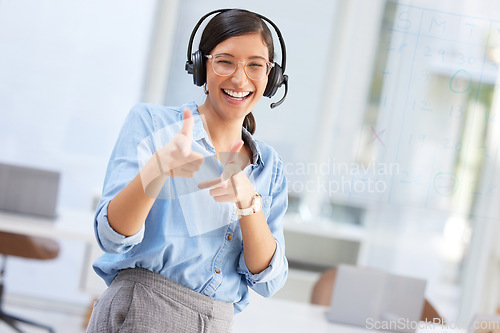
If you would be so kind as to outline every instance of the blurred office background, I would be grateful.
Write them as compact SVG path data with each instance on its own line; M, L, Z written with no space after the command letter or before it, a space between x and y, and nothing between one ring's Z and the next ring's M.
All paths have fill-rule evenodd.
M254 112L257 122L256 137L273 145L283 158L289 183L290 208L284 223L291 270L287 286L275 296L308 303L312 286L322 271L341 263L375 267L394 273L427 279L426 296L447 319L467 323L475 312L494 313L500 309L499 184L500 98L498 67L500 60L500 6L496 0L416 0L394 1L372 0L255 1L192 0L22 1L0 0L0 162L60 171L61 179L58 208L91 212L100 193L107 162L122 123L133 104L142 101L176 106L192 99L200 105L204 99L202 88L194 86L184 69L188 39L199 17L216 8L240 7L255 11L273 20L282 32L287 46L286 72L290 78L289 95L280 107L270 110L269 103L282 98L283 88L271 99L263 98ZM86 289L78 281L86 255L85 244L61 238L62 255L50 264L18 259L9 260L6 287L8 305L15 311L37 313L37 309L55 312L72 307L79 317L102 286ZM281 50L276 42L277 63L281 63Z

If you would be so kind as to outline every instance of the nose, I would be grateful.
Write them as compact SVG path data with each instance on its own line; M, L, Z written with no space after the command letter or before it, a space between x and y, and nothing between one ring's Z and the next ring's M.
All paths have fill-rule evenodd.
M239 86L243 86L246 82L246 80L248 80L247 76L245 72L245 63L238 62L236 69L232 76L232 78L233 82Z

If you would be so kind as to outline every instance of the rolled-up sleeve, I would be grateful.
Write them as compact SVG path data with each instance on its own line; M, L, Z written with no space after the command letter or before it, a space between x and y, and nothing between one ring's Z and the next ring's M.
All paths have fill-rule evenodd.
M283 217L286 212L288 204L288 198L287 183L283 171L281 158L278 156L275 162L273 176L270 193L272 200L269 217L267 218L267 222L272 233L276 241L276 249L274 254L268 267L262 271L256 274L252 274L248 269L245 263L243 250L240 255L238 269L238 273L245 276L249 287L264 297L269 297L284 286L288 272L288 262L285 255L285 242L283 232Z
M99 245L103 251L114 254L127 252L135 245L141 242L144 236L145 225L143 225L141 229L136 234L129 236L122 235L113 230L109 223L107 216L107 210L109 202L108 201L96 215L95 219L96 223L95 228L96 237Z
M259 273L255 274L252 274L247 267L244 259L243 252L240 256L239 263L239 273L245 275L248 282L251 287L257 283L268 282L278 277L283 270L285 264L284 257L284 252L281 247L280 243L276 240L276 249L268 267Z

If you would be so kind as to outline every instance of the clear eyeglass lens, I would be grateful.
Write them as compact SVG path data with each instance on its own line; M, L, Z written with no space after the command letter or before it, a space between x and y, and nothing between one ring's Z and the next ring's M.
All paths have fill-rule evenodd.
M213 69L215 73L221 76L228 76L234 73L236 70L238 63L234 58L226 56L214 56L212 63ZM269 71L269 64L265 60L261 59L255 59L250 61L245 64L245 70L246 74L250 79L257 80L263 80L267 75Z

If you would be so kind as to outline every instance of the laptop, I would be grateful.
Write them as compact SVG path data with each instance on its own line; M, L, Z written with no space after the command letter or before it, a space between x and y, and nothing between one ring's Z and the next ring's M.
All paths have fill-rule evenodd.
M56 218L56 211L60 177L60 173L55 171L44 170L36 168L0 163L0 210L18 213L34 215L51 218Z
M340 265L337 270L337 274L332 294L331 304L326 316L328 320L337 323L358 326L370 329L377 329L394 332L415 332L417 328L423 311L426 280L386 273L382 270L344 265Z

